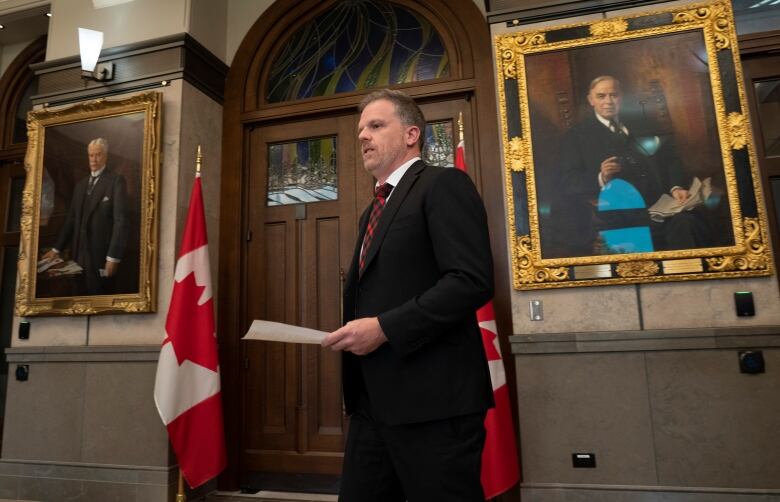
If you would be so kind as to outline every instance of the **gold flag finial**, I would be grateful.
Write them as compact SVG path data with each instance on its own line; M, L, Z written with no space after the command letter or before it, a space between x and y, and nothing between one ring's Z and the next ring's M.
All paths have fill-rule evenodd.
M459 112L458 126L459 134L459 141L462 142L464 141L464 130L462 112Z
M199 144L197 148L196 161L196 174L200 174L201 170L202 156L201 151L201 147Z

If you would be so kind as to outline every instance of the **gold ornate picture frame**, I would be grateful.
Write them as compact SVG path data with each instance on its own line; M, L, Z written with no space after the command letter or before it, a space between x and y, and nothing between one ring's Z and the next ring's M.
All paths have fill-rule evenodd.
M25 159L27 175L23 193L16 312L20 316L152 312L156 310L157 232L161 109L162 95L156 91L117 100L100 99L62 108L36 110L28 114L28 147Z
M771 253L756 161L730 3L719 1L570 25L496 36L498 83L514 287L519 290L581 286L691 280L771 275Z

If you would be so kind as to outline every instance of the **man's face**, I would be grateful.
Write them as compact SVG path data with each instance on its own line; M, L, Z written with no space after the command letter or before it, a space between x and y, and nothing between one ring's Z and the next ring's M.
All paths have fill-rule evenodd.
M608 120L616 119L617 115L619 114L622 97L621 90L618 82L612 79L607 79L599 82L592 88L588 95L588 101L598 115Z
M396 113L395 106L391 101L381 99L372 102L365 107L360 117L358 129L364 166L367 171L379 180L384 180L399 166L408 158L409 148L414 146L419 135L418 127L412 126L404 126Z
M88 146L89 167L92 172L96 171L103 167L106 163L107 159L107 155L103 148L100 145L94 144Z

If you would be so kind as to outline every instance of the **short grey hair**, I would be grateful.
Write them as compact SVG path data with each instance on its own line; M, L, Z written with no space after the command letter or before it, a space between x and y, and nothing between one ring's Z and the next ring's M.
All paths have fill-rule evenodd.
M621 81L616 78L610 75L602 75L598 76L591 81L589 87L589 92L598 84L603 81L610 80L615 82L618 88L622 90Z
M412 98L402 91L384 88L370 93L364 97L359 106L359 112L361 112L370 104L379 100L387 100L394 104L396 114L399 118L404 126L415 126L419 129L420 133L418 141L418 145L421 151L424 145L426 124L424 116L420 108Z
M109 144L107 140L103 138L95 138L88 144L88 148L91 146L96 145L100 147L106 155L109 151Z

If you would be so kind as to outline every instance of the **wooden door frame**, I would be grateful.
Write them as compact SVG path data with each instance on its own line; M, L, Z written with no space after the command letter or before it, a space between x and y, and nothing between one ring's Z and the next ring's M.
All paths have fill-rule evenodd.
M34 77L33 72L28 68L31 64L43 61L45 54L47 37L43 36L32 42L20 52L10 64L0 79L0 110L4 111L0 124L0 159L7 160L22 160L26 150L27 142L13 143L14 122L16 115L16 110L27 86Z
M252 148L255 153L248 174L248 190L257 195L247 202L247 208L253 208L246 223L254 235L262 234L269 224L285 229L277 239L268 238L269 242L284 243L274 252L262 240L253 238L245 248L252 261L246 263L248 276L256 278L246 285L246 307L249 317L297 324L314 329L333 330L340 325L340 272L349 266L357 231L356 176L369 176L348 165L358 158L358 142L353 133L357 128L353 113L344 115L259 126L252 131ZM244 394L241 437L247 442L241 445L242 478L248 474L260 472L264 465L269 474L266 480L283 479L294 473L307 475L299 479L319 479L316 484L323 481L323 476L336 477L340 472L343 435L315 438L314 430L320 418L337 422L343 433L346 425L341 409L340 367L327 373L339 379L329 385L339 393L326 400L331 407L327 417L320 417L318 408L320 388L314 384L323 374L319 369L321 364L341 365L338 354L312 346L286 344L281 350L285 355L276 360L275 373L267 367L268 361L256 354L280 348L278 344L257 342L240 346L246 363L240 380ZM298 141L302 137L336 137L336 157L338 166L337 197L332 200L266 207L265 193L268 182L268 149L270 145ZM313 249L321 243L314 231L318 221L331 220L338 215L338 230L328 235L337 235L336 253L337 267L329 269L333 276L325 284L331 291L327 294L317 293L315 283L323 269L315 264ZM253 426L260 426L264 413L252 408L258 404L262 410L270 401L286 409L278 414L276 424L282 423L281 428L252 444L249 432ZM263 377L270 374L276 374L286 390L281 400L264 400L261 394L265 391ZM282 293L284 307L270 312L267 297L275 295L266 283L288 282ZM328 316L321 316L318 308L326 298L332 303L326 308ZM286 256L278 266L269 265L269 260ZM295 435L295 454L286 440ZM251 411L255 412L254 420L247 421ZM269 279L276 271L284 275ZM243 488L251 478L251 474L242 483Z
M244 209L248 145L247 124L271 122L282 117L326 115L335 112L355 111L366 91L266 105L260 98L262 79L274 50L294 26L330 5L333 1L307 0L291 0L285 2L277 1L264 12L248 32L237 51L227 77L223 119L223 148L221 194L218 329L228 460L228 467L218 480L221 490L238 488L239 471L241 406L240 371L240 339L245 328L244 288L243 284L245 228L247 219ZM396 86L416 98L424 100L461 95L470 99L476 143L466 147L473 152L472 176L481 193L492 195L484 199L488 217L495 272L495 290L494 305L511 398L516 403L515 371L507 336L512 334L511 308L504 205L503 194L503 169L501 164L492 45L487 21L472 0L392 0L397 3L427 14L440 33L450 56L451 76L445 79Z

